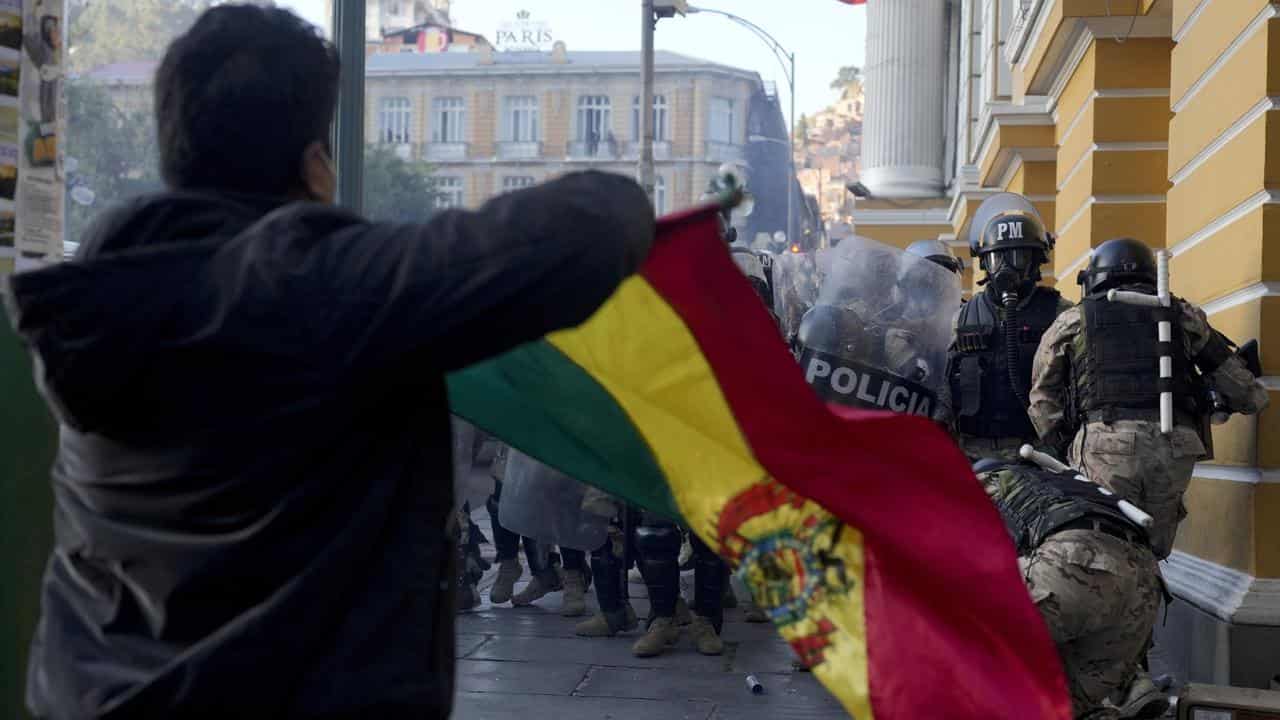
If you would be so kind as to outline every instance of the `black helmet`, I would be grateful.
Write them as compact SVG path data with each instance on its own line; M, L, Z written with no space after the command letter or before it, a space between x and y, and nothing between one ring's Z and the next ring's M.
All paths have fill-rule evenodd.
M988 291L1003 300L1026 295L1040 278L1040 266L1046 263L1055 239L1046 229L1035 206L1025 197L1014 193L1002 192L987 198L979 207L963 232L971 252L987 275L985 281Z
M997 214L989 220L980 232L973 234L970 240L970 251L973 256L980 258L992 252L1014 249L1029 249L1035 251L1043 258L1040 262L1045 262L1052 247L1051 239L1038 215L1012 210Z
M964 263L954 255L947 244L940 240L921 240L913 243L906 248L906 253L927 259L956 274L960 274L964 268Z
M1053 235L1048 233L1034 204L1025 197L1016 193L1002 192L991 196L982 202L961 232L961 239L968 243L972 257L979 258L997 249L1014 248L1027 248L1040 251L1046 258L1054 243Z
M1145 244L1133 238L1116 238L1107 241L1092 250L1087 266L1078 273L1077 281L1083 288L1085 295L1090 295L1126 284L1140 284L1157 285L1157 265L1154 252Z

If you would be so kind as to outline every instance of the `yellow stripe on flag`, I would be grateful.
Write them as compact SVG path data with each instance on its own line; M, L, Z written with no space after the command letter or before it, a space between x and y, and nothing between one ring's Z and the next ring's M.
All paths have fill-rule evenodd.
M641 276L633 276L582 326L550 335L546 339L611 394L652 450L685 521L706 542L740 569L757 602L771 611L780 633L802 657L820 657L813 671L850 713L862 720L873 720L868 691L862 535L813 502L798 496L770 478L751 451L705 357L681 318Z

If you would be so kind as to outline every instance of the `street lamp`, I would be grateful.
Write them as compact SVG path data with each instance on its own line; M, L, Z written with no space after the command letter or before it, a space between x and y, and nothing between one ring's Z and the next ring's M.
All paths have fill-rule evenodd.
M795 226L794 211L795 156L794 147L795 115L795 54L786 50L773 36L759 26L737 15L721 10L688 6L684 11L689 14L704 13L720 15L750 30L767 45L781 65L788 84L790 103L788 141L789 158L788 163L790 173L786 184L787 202L787 223L786 232L789 240Z

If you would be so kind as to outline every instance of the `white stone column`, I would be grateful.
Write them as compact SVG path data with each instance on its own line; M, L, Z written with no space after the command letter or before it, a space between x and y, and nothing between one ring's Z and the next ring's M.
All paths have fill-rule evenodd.
M943 195L944 129L947 64L945 59L947 3L943 0L867 0L866 94L862 156L863 170L861 179L875 197L938 197Z

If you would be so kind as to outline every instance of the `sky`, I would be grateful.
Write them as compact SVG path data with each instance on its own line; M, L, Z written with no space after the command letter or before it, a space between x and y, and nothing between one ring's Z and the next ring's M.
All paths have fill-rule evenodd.
M767 30L786 50L796 53L796 114L811 113L824 108L837 97L829 85L841 65L863 65L865 45L865 6L851 7L835 0L694 0L693 5L732 12ZM493 39L499 23L515 19L517 11L528 10L532 19L547 22L554 37L565 42L569 50L639 50L641 0L454 0L451 12L455 26ZM747 29L719 15L693 14L659 21L655 34L655 47L759 72L763 80L776 82L785 110L788 99L785 73L764 42ZM290 6L316 23L322 21L324 0L277 0L279 5Z

